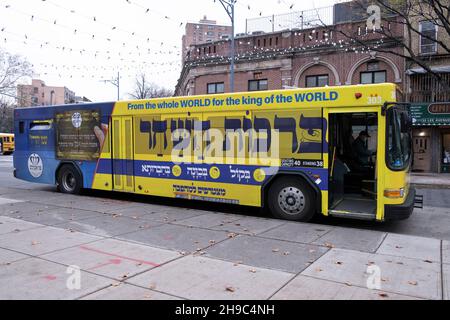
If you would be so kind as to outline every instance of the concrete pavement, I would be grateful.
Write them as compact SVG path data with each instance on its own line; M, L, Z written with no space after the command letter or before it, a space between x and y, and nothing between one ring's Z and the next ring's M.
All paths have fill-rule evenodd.
M450 174L445 174L425 173L412 173L411 178L411 183L420 188L445 188L450 189Z
M346 220L339 225L332 223L308 224L288 222L245 214L246 208L239 208L238 214L227 212L211 205L188 208L169 206L151 201L129 201L125 195L119 198L63 195L55 192L54 188L23 183L10 178L10 165L0 162L0 299L226 299L343 299L450 299L450 228L445 223L450 215L447 190L426 190L429 195L425 202L426 210L417 212L410 220L387 225L375 224L363 224ZM417 225L431 224L430 230Z
M0 187L0 299L7 299L262 299L449 299L450 242L434 239L322 225L295 223L263 218L184 209L156 205L109 200L80 196L68 196L46 191L31 191L20 194L14 189ZM69 290L74 268L79 269L80 289Z

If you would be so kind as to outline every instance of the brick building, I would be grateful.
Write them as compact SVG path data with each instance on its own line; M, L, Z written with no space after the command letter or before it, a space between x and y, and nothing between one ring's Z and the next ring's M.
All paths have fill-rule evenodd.
M309 87L388 82L396 83L403 89L404 83L405 60L393 54L372 52L352 44L338 30L342 30L347 34L360 37L370 46L382 46L388 51L402 53L402 48L396 46L394 41L381 41L381 35L367 30L365 21L359 22L341 23L328 27L322 27L265 33L256 33L251 35L237 36L236 44L235 91L271 90L289 87ZM228 39L194 46L187 53L185 62L176 89L176 95L196 95L229 92L229 56L231 44ZM398 24L384 23L383 28L389 28L399 39L403 39L403 28Z
M447 88L443 87L434 77L419 66L412 62L407 62L406 66L408 99L412 103L413 125L413 145L415 154L413 170L421 172L450 173L450 89L450 52L437 43L440 42L450 49L450 36L443 26L439 26L434 21L425 19L424 15L432 18L432 13L426 12L427 8L423 6L425 13L409 17L414 28L421 31L424 36L413 33L410 46L415 53L430 66L433 72L439 74L443 81L449 84ZM447 8L450 3L447 1Z
M17 91L18 103L19 107L37 106L58 105L64 104L75 103L76 101L75 93L67 88L65 87L58 87L48 86L41 80L33 79L31 85L17 85Z
M182 56L183 62L191 47L200 44L209 43L220 40L224 39L228 39L231 35L232 31L232 27L224 25L218 25L216 21L212 20L208 20L205 15L204 18L197 23L187 23L185 29L185 34L182 39Z

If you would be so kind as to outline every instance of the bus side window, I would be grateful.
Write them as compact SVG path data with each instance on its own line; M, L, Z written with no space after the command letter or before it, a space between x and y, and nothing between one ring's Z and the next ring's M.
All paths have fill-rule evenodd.
M25 123L22 121L20 121L19 124L19 132L20 134L24 134L25 130Z
M52 123L49 121L41 121L37 122L32 122L30 125L30 130L33 131L37 131L50 130L52 126Z

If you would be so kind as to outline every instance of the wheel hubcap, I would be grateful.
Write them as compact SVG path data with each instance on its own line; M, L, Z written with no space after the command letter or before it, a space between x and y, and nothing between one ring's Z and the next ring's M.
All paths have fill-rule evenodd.
M296 215L302 213L305 207L305 198L303 193L298 188L294 187L288 187L281 190L278 197L278 202L283 212L289 215Z
M62 181L64 189L71 192L75 190L76 184L76 179L74 175L72 173L68 172L64 174L63 177Z

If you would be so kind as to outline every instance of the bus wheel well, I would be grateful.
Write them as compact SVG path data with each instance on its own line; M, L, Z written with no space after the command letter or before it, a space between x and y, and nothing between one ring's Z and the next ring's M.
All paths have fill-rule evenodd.
M55 179L56 185L58 182L58 178L60 171L63 167L70 166L74 168L79 174L83 183L84 183L84 178L82 172L78 166L73 162L67 161L65 162L61 162L58 167L55 171Z
M315 196L316 213L321 213L322 209L322 198L321 191L307 176L307 175L302 172L298 172L292 173L283 172L278 174L273 177L263 186L262 199L263 208L266 209L268 208L268 198L270 189L275 182L285 178L290 178L295 177L306 183L312 190Z

